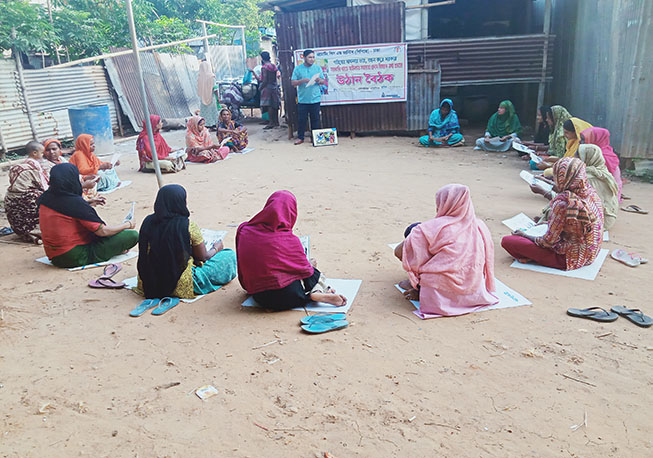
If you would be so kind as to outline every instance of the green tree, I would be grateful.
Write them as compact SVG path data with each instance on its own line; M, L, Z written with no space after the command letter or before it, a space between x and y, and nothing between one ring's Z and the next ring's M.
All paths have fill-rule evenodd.
M48 21L46 13L42 6L28 3L26 0L10 0L0 2L0 49L5 50L10 50L14 44L18 50L23 52L38 51L42 52L47 50L55 40L55 36L52 28ZM15 29L15 38L12 37L12 29Z

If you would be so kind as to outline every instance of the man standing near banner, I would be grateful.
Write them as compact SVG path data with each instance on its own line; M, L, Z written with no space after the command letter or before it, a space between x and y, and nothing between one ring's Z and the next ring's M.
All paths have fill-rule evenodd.
M314 65L315 61L315 54L313 50L308 49L303 52L304 63L295 67L291 77L291 84L297 88L298 106L298 128L297 139L293 144L298 145L303 143L306 127L306 122L307 116L310 116L311 129L320 129L320 108L321 92L320 85L325 83L324 75L319 65Z

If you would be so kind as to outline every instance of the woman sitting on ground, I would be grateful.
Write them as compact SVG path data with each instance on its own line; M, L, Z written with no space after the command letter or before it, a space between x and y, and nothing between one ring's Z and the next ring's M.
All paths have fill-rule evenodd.
M612 175L607 168L601 152L600 148L595 145L580 145L576 155L585 165L585 169L589 185L595 190L599 197L603 208L604 222L603 226L605 230L610 229L614 224L618 215L619 204L618 197L618 186ZM555 198L555 192L545 192L541 187L535 186L531 186L531 190L535 193L543 195L549 199ZM550 206L543 210L544 216L543 221L550 219ZM554 183L544 177L544 180L554 185Z
M228 152L228 148L220 149L219 144L215 144L208 129L205 125L205 120L199 116L192 116L187 123L186 142L186 152L188 156L188 161L202 163L212 163L226 158Z
M130 221L114 226L107 226L92 207L91 203L103 204L103 199L89 203L82 198L82 187L79 176L80 172L74 164L61 164L53 167L50 174L50 187L39 199L39 214L43 245L47 256L55 266L68 268L102 262L127 251L138 242L138 232L134 230L134 223Z
M45 149L44 156L52 165L52 166L69 162L63 155L63 151L61 142L58 139L52 138L42 142Z
M226 142L224 146L227 146L231 152L240 152L246 148L248 144L248 135L247 128L238 122L231 119L231 113L229 109L223 108L220 112L220 121L217 127L217 136L218 140L221 144L225 138L230 138L230 140Z
M518 136L521 131L521 124L511 101L505 100L500 103L497 112L490 117L484 137L477 139L475 149L493 152L503 152L508 151L512 145L513 140L518 139Z
M572 157L577 156L578 149L581 142L581 132L592 127L593 126L580 118L572 117L562 123L563 131L563 135L566 141L564 155L561 157ZM538 164L538 168L545 171L544 176L551 177L553 172L550 167L554 163L560 158L556 156L549 156L542 162Z
M437 146L445 144L449 146L462 146L464 143L464 139L460 132L460 127L457 114L453 107L453 102L449 99L444 99L441 103L439 108L434 110L429 117L428 135L423 136L419 138L419 142L424 146Z
M28 155L27 159L20 163L12 166L9 171L9 186L4 200L5 210L8 222L14 233L22 238L25 242L39 243L41 236L39 232L35 231L39 223L38 198L49 188L49 173L40 165L43 158L44 149L40 142L30 140L25 147L25 151Z
M517 231L512 235L502 238L501 246L518 261L524 263L532 261L540 265L562 270L573 270L593 263L600 251L603 235L603 210L600 197L588 182L585 165L579 158L562 158L553 165L553 174L555 183L554 191L558 193L551 201L551 214L546 234L541 237L530 236L521 231Z
M94 136L87 134L82 134L76 139L75 146L75 151L69 161L71 164L75 165L85 180L97 179L97 191L102 192L109 191L116 188L120 185L120 180L113 165L109 162L103 162L94 154L95 148ZM115 166L120 165L120 161L116 161Z
M614 178L618 187L618 198L620 202L622 198L621 196L623 184L621 176L619 158L610 145L610 134L607 129L596 127L592 127L581 132L581 142L598 146L600 148L608 170Z
M499 301L491 292L495 290L494 269L494 248L489 229L475 214L468 187L460 184L450 184L437 191L436 196L437 213L435 218L425 222L410 226L405 233L405 240L395 248L395 254L401 261L410 279L399 284L407 291L403 294L409 299L420 301L420 313L427 315L452 316L465 314L486 306L495 304Z
M552 112L550 107L546 106L539 106L536 117L537 129L532 142L527 141L523 142L524 145L538 152L546 152L549 148L549 140L553 123L552 118Z
M139 236L139 257L137 266L139 279L137 291L143 292L146 298L174 297L191 299L198 295L208 294L228 283L236 276L236 257L233 250L224 248L222 242L216 242L209 250L205 245L199 226L189 219L190 213L187 207L187 195L185 189L178 185L167 185L159 189L154 206L154 213L145 218Z
M163 125L161 118L157 115L150 115L150 120L153 132L153 138L154 142L160 169L164 173L173 173L185 169L185 160L187 156L185 153L180 156L170 156L172 150L162 136L160 131ZM138 137L136 144L136 149L139 156L140 166L139 171L144 172L153 172L154 168L152 154L145 121L143 121L143 128Z
M297 218L297 204L295 196L290 191L277 191L270 196L263 209L249 221L239 225L236 236L236 248L238 260L238 275L240 283L247 293L252 295L258 304L265 308L279 311L307 305L311 301L328 303L338 306L346 305L347 299L325 285L325 278L317 268L314 260L309 261L299 238L293 234L292 230Z

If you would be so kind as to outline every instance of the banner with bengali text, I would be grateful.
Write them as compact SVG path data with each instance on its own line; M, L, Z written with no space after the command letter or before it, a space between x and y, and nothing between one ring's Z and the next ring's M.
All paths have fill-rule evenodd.
M315 64L320 65L326 78L326 83L321 86L322 93L321 104L326 105L357 104L393 102L405 102L407 98L407 72L406 43L383 44L360 45L354 46L314 48L316 59ZM297 65L303 64L302 50L296 50L295 55L295 61Z

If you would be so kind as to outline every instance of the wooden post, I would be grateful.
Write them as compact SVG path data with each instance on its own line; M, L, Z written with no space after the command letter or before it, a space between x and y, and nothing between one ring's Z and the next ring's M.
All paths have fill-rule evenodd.
M548 52L552 10L552 0L545 0L545 6L544 17L543 32L545 36L544 41L543 58L542 65L541 78L539 83L537 101L537 106L538 108L543 105L546 82L546 78L548 63ZM534 123L537 127L537 122Z
M204 44L205 58L212 70L211 56L210 58L210 55L209 44L207 36L207 30L206 23L202 21L202 29L204 37Z

